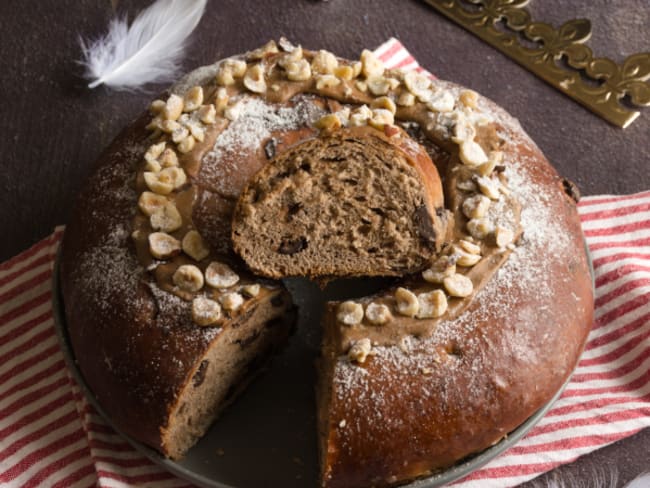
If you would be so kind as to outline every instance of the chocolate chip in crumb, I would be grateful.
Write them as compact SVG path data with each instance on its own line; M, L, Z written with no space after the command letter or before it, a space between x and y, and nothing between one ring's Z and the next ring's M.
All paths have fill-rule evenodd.
M435 248L436 244L436 232L431 221L431 217L428 210L425 205L421 205L414 211L414 220L416 221L418 230L423 241L432 248Z
M208 360L204 360L200 363L199 367L193 377L193 386L198 387L202 384L205 378L206 373L209 362Z
M305 237L301 237L297 239L286 239L282 241L279 247L277 252L280 254L286 254L290 255L295 254L302 251L307 248L308 244Z
M565 178L562 181L563 190L566 194L577 203L580 200L581 196L580 192L577 186L571 181Z
M286 220L287 222L291 222L293 220L293 216L300 211L303 207L304 206L300 203L292 203L294 204L290 204L287 210Z
M274 138L270 138L264 145L264 149L266 157L270 160L274 158L276 154L277 148L277 140Z

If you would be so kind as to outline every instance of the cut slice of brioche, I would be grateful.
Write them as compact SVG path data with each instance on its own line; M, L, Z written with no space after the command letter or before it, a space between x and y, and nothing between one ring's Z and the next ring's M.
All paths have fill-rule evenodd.
M253 378L259 373L273 353L281 349L285 344L295 321L295 312L291 309L290 296L280 288L264 294L245 314L233 320L224 329L219 340L214 341L199 360L195 362L193 372L184 386L169 416L169 423L161 432L162 441L161 450L171 459L181 459L190 447L206 434L208 429L225 408L243 392Z
M278 156L250 180L240 197L233 216L233 247L255 272L268 277L278 278L292 276L328 277L363 276L398 276L424 269L445 239L447 220L439 174L424 150L400 130L389 137L379 130L365 127L340 130L301 142Z

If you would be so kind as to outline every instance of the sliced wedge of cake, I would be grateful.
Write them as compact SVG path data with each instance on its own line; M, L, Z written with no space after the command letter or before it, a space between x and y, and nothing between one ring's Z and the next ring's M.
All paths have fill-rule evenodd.
M437 170L425 150L396 127L390 136L383 131L370 127L357 127L334 131L302 142L278 156L252 178L242 193L233 216L233 246L254 272L273 278L292 276L327 277L366 276L399 276L426 268L445 239L447 224L447 214L443 207L443 195Z

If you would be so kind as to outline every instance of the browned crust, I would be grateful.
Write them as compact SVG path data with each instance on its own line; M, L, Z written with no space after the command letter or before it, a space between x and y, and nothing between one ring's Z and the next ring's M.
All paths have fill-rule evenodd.
M136 205L135 192L132 200L119 201L113 197L122 183L114 179L108 187L96 172L84 187L63 237L61 259L61 284L68 330L77 363L86 383L94 393L101 406L110 416L120 430L152 446L160 446L159 421L165 417L167 406L173 396L173 388L185 380L178 370L162 371L153 367L154 361L145 360L147 350L160 351L161 342L168 342L160 335L161 329L151 326L148 319L154 314L154 305L145 286L139 286L134 291L145 305L140 311L129 307L125 300L116 297L110 308L99 309L94 299L79 285L86 270L79 267L85 252L102 245L116 223L129 223ZM141 143L146 136L144 128L148 116L144 115L120 134L99 159L98 168L117 167L120 174L125 175L133 171L135 156L125 159L120 157L123 148ZM124 324L130 324L146 333L146 340L132 342L131 334L125 333ZM125 351L115 364L106 364L104 353L112 349ZM171 381L165 384L155 379L167 372ZM206 345L191 344L191 352L197 353ZM99 205L94 216L83 208ZM97 204L96 191L105 197ZM113 374L106 374L109 368L113 369ZM141 360L129 356L138 354ZM182 343L174 343L177 349ZM150 385L145 391L142 385ZM160 363L164 369L167 362ZM123 245L129 245L125 239Z
M566 235L573 250L570 256L539 255L527 264L532 267L544 266L548 283L557 283L541 303L536 291L516 282L502 284L488 295L481 293L465 312L464 317L472 316L471 326L458 327L453 324L440 324L447 332L437 331L430 337L415 341L406 354L395 346L367 359L363 365L351 366L345 357L334 355L333 377L347 381L331 381L325 437L323 486L330 488L357 486L389 486L427 475L452 465L470 454L486 449L520 425L551 398L565 382L577 364L593 320L593 301L592 286L577 209L573 200L565 194L562 180L523 131L514 135L519 142L510 149L523 162L519 167L545 197L551 212ZM510 308L484 310L482 302L493 299L495 293L508 293ZM338 335L333 304L325 315L326 336ZM517 349L526 346L525 356Z
M181 393L193 377L208 350L229 337L229 330L245 320L248 309L255 306L255 301L249 301L236 320L225 321L219 333L215 328L201 328L192 322L191 316L185 309L173 315L162 313L158 299L150 292L155 278L143 270L137 271L138 264L130 233L130 227L137 204L134 173L143 153L142 147L148 135L144 128L150 115L144 114L120 134L101 156L95 172L84 186L63 237L61 257L61 286L65 307L66 321L75 359L86 383L115 426L127 435L168 455L163 439L170 415L175 409ZM99 282L116 286L103 297L88 289L90 269L96 259L87 258L88 254L104 249L108 241L115 241L106 252L117 270L120 259L127 259L134 276L99 277ZM290 306L290 300L284 289L278 288L263 298L268 301L278 294L284 294L282 309ZM114 236L116 227L123 230L118 239ZM110 304L99 303L105 299L110 299ZM287 334L286 329L278 334Z

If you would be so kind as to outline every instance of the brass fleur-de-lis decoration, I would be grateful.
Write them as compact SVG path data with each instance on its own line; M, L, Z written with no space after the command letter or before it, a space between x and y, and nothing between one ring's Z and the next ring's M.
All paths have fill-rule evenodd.
M646 53L630 55L620 67L610 60L605 58L592 59L584 68L591 78L603 79L601 86L591 88L585 85L584 92L595 99L596 104L609 107L613 111L620 111L619 99L628 96L632 104L640 106L650 106L650 84L646 80L650 79L650 54Z
M650 106L650 52L631 55L620 65L606 58L594 58L591 49L583 43L591 37L591 23L585 19L569 20L558 29L546 23L533 22L528 11L524 8L530 0L425 0L439 11L516 61L558 89L611 123L624 128L633 122L641 113L620 104L625 97L631 104L638 106ZM520 44L521 36L534 43L533 48ZM496 27L501 21L505 26L505 30ZM585 82L583 78L591 79L592 83ZM560 63L566 60L566 65Z
M548 63L549 61L560 59L563 54L566 54L569 59L574 61L585 59L589 56L590 51L589 48L581 44L589 39L591 35L591 25L589 21L585 19L578 19L569 21L564 24L557 30L548 24L542 23L533 23L529 24L522 29L525 35L530 39L541 43L540 49L527 49L526 54L531 55L538 62Z

